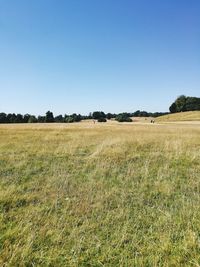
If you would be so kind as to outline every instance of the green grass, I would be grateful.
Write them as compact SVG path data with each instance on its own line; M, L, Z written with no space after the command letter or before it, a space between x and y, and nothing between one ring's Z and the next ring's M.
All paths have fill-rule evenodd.
M0 126L0 266L107 266L200 266L200 160L200 127L196 125L128 125L114 124L94 125L90 122L70 125L20 125Z
M188 111L188 112L172 113L174 114L165 115L161 116L157 118L156 117L156 122L170 122L187 121L200 121L200 111Z

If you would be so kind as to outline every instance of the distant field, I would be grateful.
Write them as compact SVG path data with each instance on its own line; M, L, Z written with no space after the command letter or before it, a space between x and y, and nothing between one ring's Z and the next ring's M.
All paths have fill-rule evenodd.
M0 125L0 266L72 266L76 267L99 266L200 266L200 129L200 125L194 125L120 124L115 123L101 124L94 124L90 122L84 122L75 124Z
M183 112L177 113L161 116L157 118L156 117L156 122L169 122L186 121L200 121L200 111L190 111L188 112Z

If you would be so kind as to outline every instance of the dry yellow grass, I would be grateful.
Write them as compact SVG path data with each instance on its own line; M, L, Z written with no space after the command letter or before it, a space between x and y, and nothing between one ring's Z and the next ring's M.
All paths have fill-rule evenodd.
M132 123L128 124L120 124L113 122L102 124L94 124L90 121L74 124L46 124L0 125L0 266L7 266L140 266L200 266L200 247L199 243L200 223L200 214L199 210L200 200L200 125L165 125Z
M156 122L170 122L193 121L200 121L200 111L190 111L188 112L183 112L177 113L161 116L157 118L156 117Z

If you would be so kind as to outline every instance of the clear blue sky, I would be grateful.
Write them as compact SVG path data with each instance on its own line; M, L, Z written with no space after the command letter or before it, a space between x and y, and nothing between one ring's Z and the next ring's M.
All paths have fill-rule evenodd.
M48 110L52 110L55 114L75 112L85 114L95 110L101 110L108 112L134 111L138 109L150 111L167 111L170 104L178 95L183 94L194 96L200 96L200 0L194 0L38 0L0 0L0 111L22 113L43 114Z

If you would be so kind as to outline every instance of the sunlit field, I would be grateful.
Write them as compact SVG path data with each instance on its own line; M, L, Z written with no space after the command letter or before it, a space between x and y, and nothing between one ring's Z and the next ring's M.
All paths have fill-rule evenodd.
M189 124L181 125L173 125L142 123L117 123L113 122L102 124L90 121L75 124L44 124L0 125L0 266L72 266L76 267L89 266L94 267L111 266L200 266L200 125Z
M188 111L186 112L181 112L165 115L160 117L155 120L158 122L183 122L188 121L195 123L200 123L200 111Z

